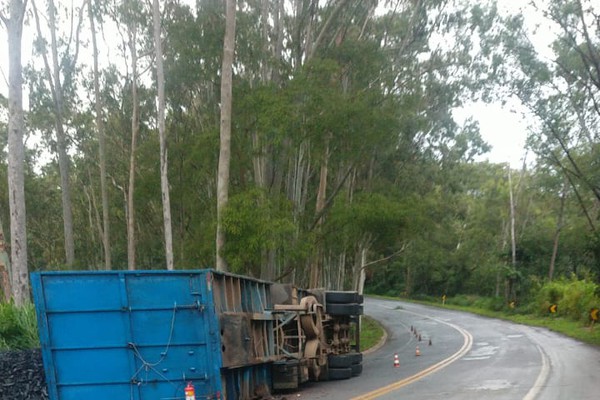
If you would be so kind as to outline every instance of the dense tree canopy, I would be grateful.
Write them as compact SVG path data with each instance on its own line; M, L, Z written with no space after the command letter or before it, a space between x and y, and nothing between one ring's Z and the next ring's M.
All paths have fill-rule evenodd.
M532 282L573 273L598 277L600 266L600 8L591 0L549 0L529 5L556 34L549 57L532 44L531 32L522 15L503 14L492 0L379 1L373 0L237 0L232 90L229 198L220 221L226 241L220 253L232 272L273 280L340 289L357 288L404 295L472 293L512 297L525 295ZM160 1L160 24L154 25L150 2L91 0L73 8L60 1L36 0L37 13L55 16L56 25L42 24L34 31L33 56L23 71L27 88L25 178L29 270L128 268L150 269L167 268L163 211L165 189L169 198L174 268L214 268L217 221L217 175L221 113L221 67L225 29L224 0ZM488 150L475 121L458 122L454 111L470 101L516 101L526 106L530 128L528 144L537 161L509 171L510 166L479 161ZM0 101L0 225L10 222L7 187L7 101ZM159 137L158 82L164 77L164 137ZM65 207L72 209L73 260L68 249ZM161 190L161 164L168 172ZM65 187L69 187L70 205L65 203ZM100 61L96 69L92 60L96 52ZM26 21L34 29L36 17ZM157 54L162 65L157 76ZM162 40L161 52L153 47Z

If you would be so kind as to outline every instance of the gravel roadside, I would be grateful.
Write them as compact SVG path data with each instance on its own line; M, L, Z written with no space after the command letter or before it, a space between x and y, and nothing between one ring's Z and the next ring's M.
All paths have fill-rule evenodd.
M0 400L48 400L48 396L41 353L39 349L23 350L0 351Z

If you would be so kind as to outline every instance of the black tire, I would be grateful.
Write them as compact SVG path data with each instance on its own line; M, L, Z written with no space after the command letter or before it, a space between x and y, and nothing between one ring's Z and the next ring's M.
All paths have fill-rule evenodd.
M328 366L331 368L349 368L353 363L351 358L346 354L342 354L340 355L329 355L328 358Z
M363 315L363 306L359 304L327 304L326 309L326 313L332 315Z
M328 366L331 368L347 368L352 366L352 365L361 363L363 358L362 353L351 352L353 353L340 354L338 355L330 354L328 357Z
M327 291L325 294L326 304L339 304L358 303L362 303L362 301L358 301L359 297L358 293L353 291Z
M357 364L362 363L363 359L363 354L359 352L350 352L352 353L348 353L352 359L352 364Z
M352 375L354 377L361 375L363 368L362 363L357 363L359 364L355 364L351 365Z
M352 377L352 368L348 367L349 368L329 368L328 373L329 380L337 380L348 379Z

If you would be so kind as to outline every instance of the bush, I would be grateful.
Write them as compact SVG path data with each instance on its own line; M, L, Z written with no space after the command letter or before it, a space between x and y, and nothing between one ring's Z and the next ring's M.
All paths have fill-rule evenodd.
M0 303L0 349L23 349L39 347L39 341L37 331L37 324L35 310L31 304L19 308L11 303Z
M539 290L536 297L536 310L539 315L547 315L549 307L553 304L557 304L558 308L557 314L578 321L587 321L590 308L600 306L600 299L597 294L599 287L598 285L586 279L578 280L575 276L570 279L562 279L546 283Z
M545 284L539 289L535 298L535 303L536 307L534 309L536 314L542 315L547 315L549 307L553 304L558 304L560 300L564 297L564 293L566 285L565 281L561 279L556 281L549 282Z
M600 305L600 300L596 297L595 293L597 289L597 285L592 282L585 280L574 280L565 288L564 297L558 304L559 309L569 317L577 321L587 321L590 308Z

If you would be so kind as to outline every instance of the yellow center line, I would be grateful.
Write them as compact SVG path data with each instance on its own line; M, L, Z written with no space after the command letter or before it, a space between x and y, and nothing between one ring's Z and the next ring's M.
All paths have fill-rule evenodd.
M426 316L426 318L442 323L451 327L458 331L463 336L464 340L463 346L454 354L447 358L421 371L416 374L368 393L353 398L350 400L371 400L384 395L388 394L423 378L447 366L462 357L471 350L473 342L473 337L468 331L458 326L442 320ZM423 317L422 315L404 310L402 311Z

